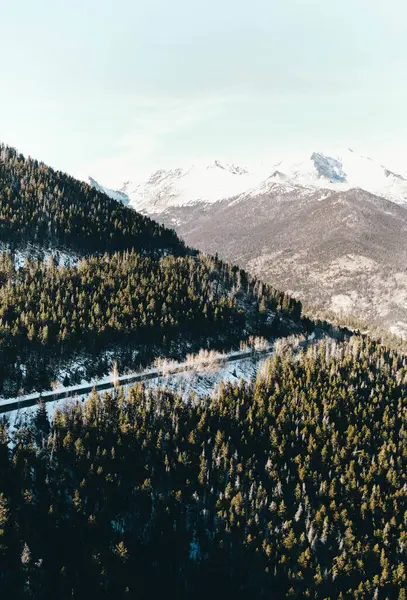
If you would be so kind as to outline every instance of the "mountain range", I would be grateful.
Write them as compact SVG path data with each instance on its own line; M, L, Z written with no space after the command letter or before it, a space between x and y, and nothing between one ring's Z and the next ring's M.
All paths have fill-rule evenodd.
M157 172L144 182L127 186L127 195L131 206L173 228L187 243L204 251L219 254L223 259L235 262L253 274L293 294L318 311L330 312L344 319L356 318L401 337L407 336L407 179L394 170L349 150L335 154L312 153L296 161L281 161L270 166L260 165L256 171L215 161L207 165L194 165L189 168Z
M267 163L263 162L250 169L216 160L206 163L199 163L170 170L158 170L145 181L128 181L117 191L104 188L93 179L89 177L91 185L117 199L128 202L140 212L153 213L160 213L170 207L187 205L199 202L212 203L229 198L256 196L276 189L276 185L288 191L300 188L311 191L318 189L328 189L336 191L344 191L355 188L360 188L399 204L405 204L407 200L407 178L371 159L357 154L350 149L330 154L316 152L293 159Z

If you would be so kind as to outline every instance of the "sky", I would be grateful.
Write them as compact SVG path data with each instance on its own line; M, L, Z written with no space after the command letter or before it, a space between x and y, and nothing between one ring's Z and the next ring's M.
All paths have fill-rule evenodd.
M0 0L0 140L53 166L84 179L91 175L105 185L119 187L124 180L141 178L158 169L215 158L244 165L314 150L348 147L384 162L389 167L407 174L407 3L403 0L107 0Z

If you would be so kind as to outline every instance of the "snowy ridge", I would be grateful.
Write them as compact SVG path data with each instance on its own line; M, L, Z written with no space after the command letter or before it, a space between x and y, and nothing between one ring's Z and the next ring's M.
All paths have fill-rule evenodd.
M129 205L129 198L126 192L126 184L124 184L121 190L115 190L108 188L101 185L95 180L89 176L89 182L91 186L113 199L121 202L125 205Z
M184 168L178 168L170 171L160 170L153 174L146 182L142 182L133 187L129 194L131 205L137 210L148 213L157 213L174 206L182 206L198 202L212 203L225 198L231 198L251 189L258 181L258 177L244 168L234 165L222 164L218 159L209 164L197 164Z
M130 201L131 206L142 213L157 214L169 208L189 205L201 202L209 204L227 199L236 199L270 193L283 195L295 191L305 196L321 189L337 191L344 191L355 188L359 188L399 204L407 204L407 178L371 159L357 154L350 149L326 153L314 152L299 157L295 160L283 160L279 162L263 162L251 169L214 160L209 163L198 163L188 167L156 171L147 181L127 183L124 188L127 194L123 191L115 192L102 187L93 180L91 184L112 196L116 194L125 195Z
M354 188L359 188L399 204L407 204L407 178L392 171L367 157L361 156L348 149L342 152L329 155L316 152L312 153L310 157L301 161L283 161L274 165L279 174L274 177L277 181L284 174L285 180L297 185L315 188L326 188L338 191L344 191Z

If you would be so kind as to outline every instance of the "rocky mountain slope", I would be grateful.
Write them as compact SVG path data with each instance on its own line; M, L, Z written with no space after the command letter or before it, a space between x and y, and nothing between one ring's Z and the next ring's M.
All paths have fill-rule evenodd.
M297 296L316 308L332 310L340 315L351 315L401 336L407 337L407 208L359 189L336 192L328 189L311 192L309 188L273 184L269 190L254 197L250 194L212 204L202 203L168 209L160 215L160 220L174 228L188 243L236 262L250 272Z

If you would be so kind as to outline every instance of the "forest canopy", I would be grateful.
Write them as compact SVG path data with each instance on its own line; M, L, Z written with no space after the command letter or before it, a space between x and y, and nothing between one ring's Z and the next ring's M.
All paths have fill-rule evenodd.
M407 359L368 340L354 337L348 344L326 341L295 358L287 354L273 357L254 383L223 384L213 397L184 399L165 389L149 390L138 384L125 395L121 389L100 396L94 391L86 402L57 410L50 424L43 405L39 406L33 422L12 433L3 425L0 452L0 586L10 598L89 598L163 597L182 598L232 597L243 598L391 598L406 598L407 491Z

